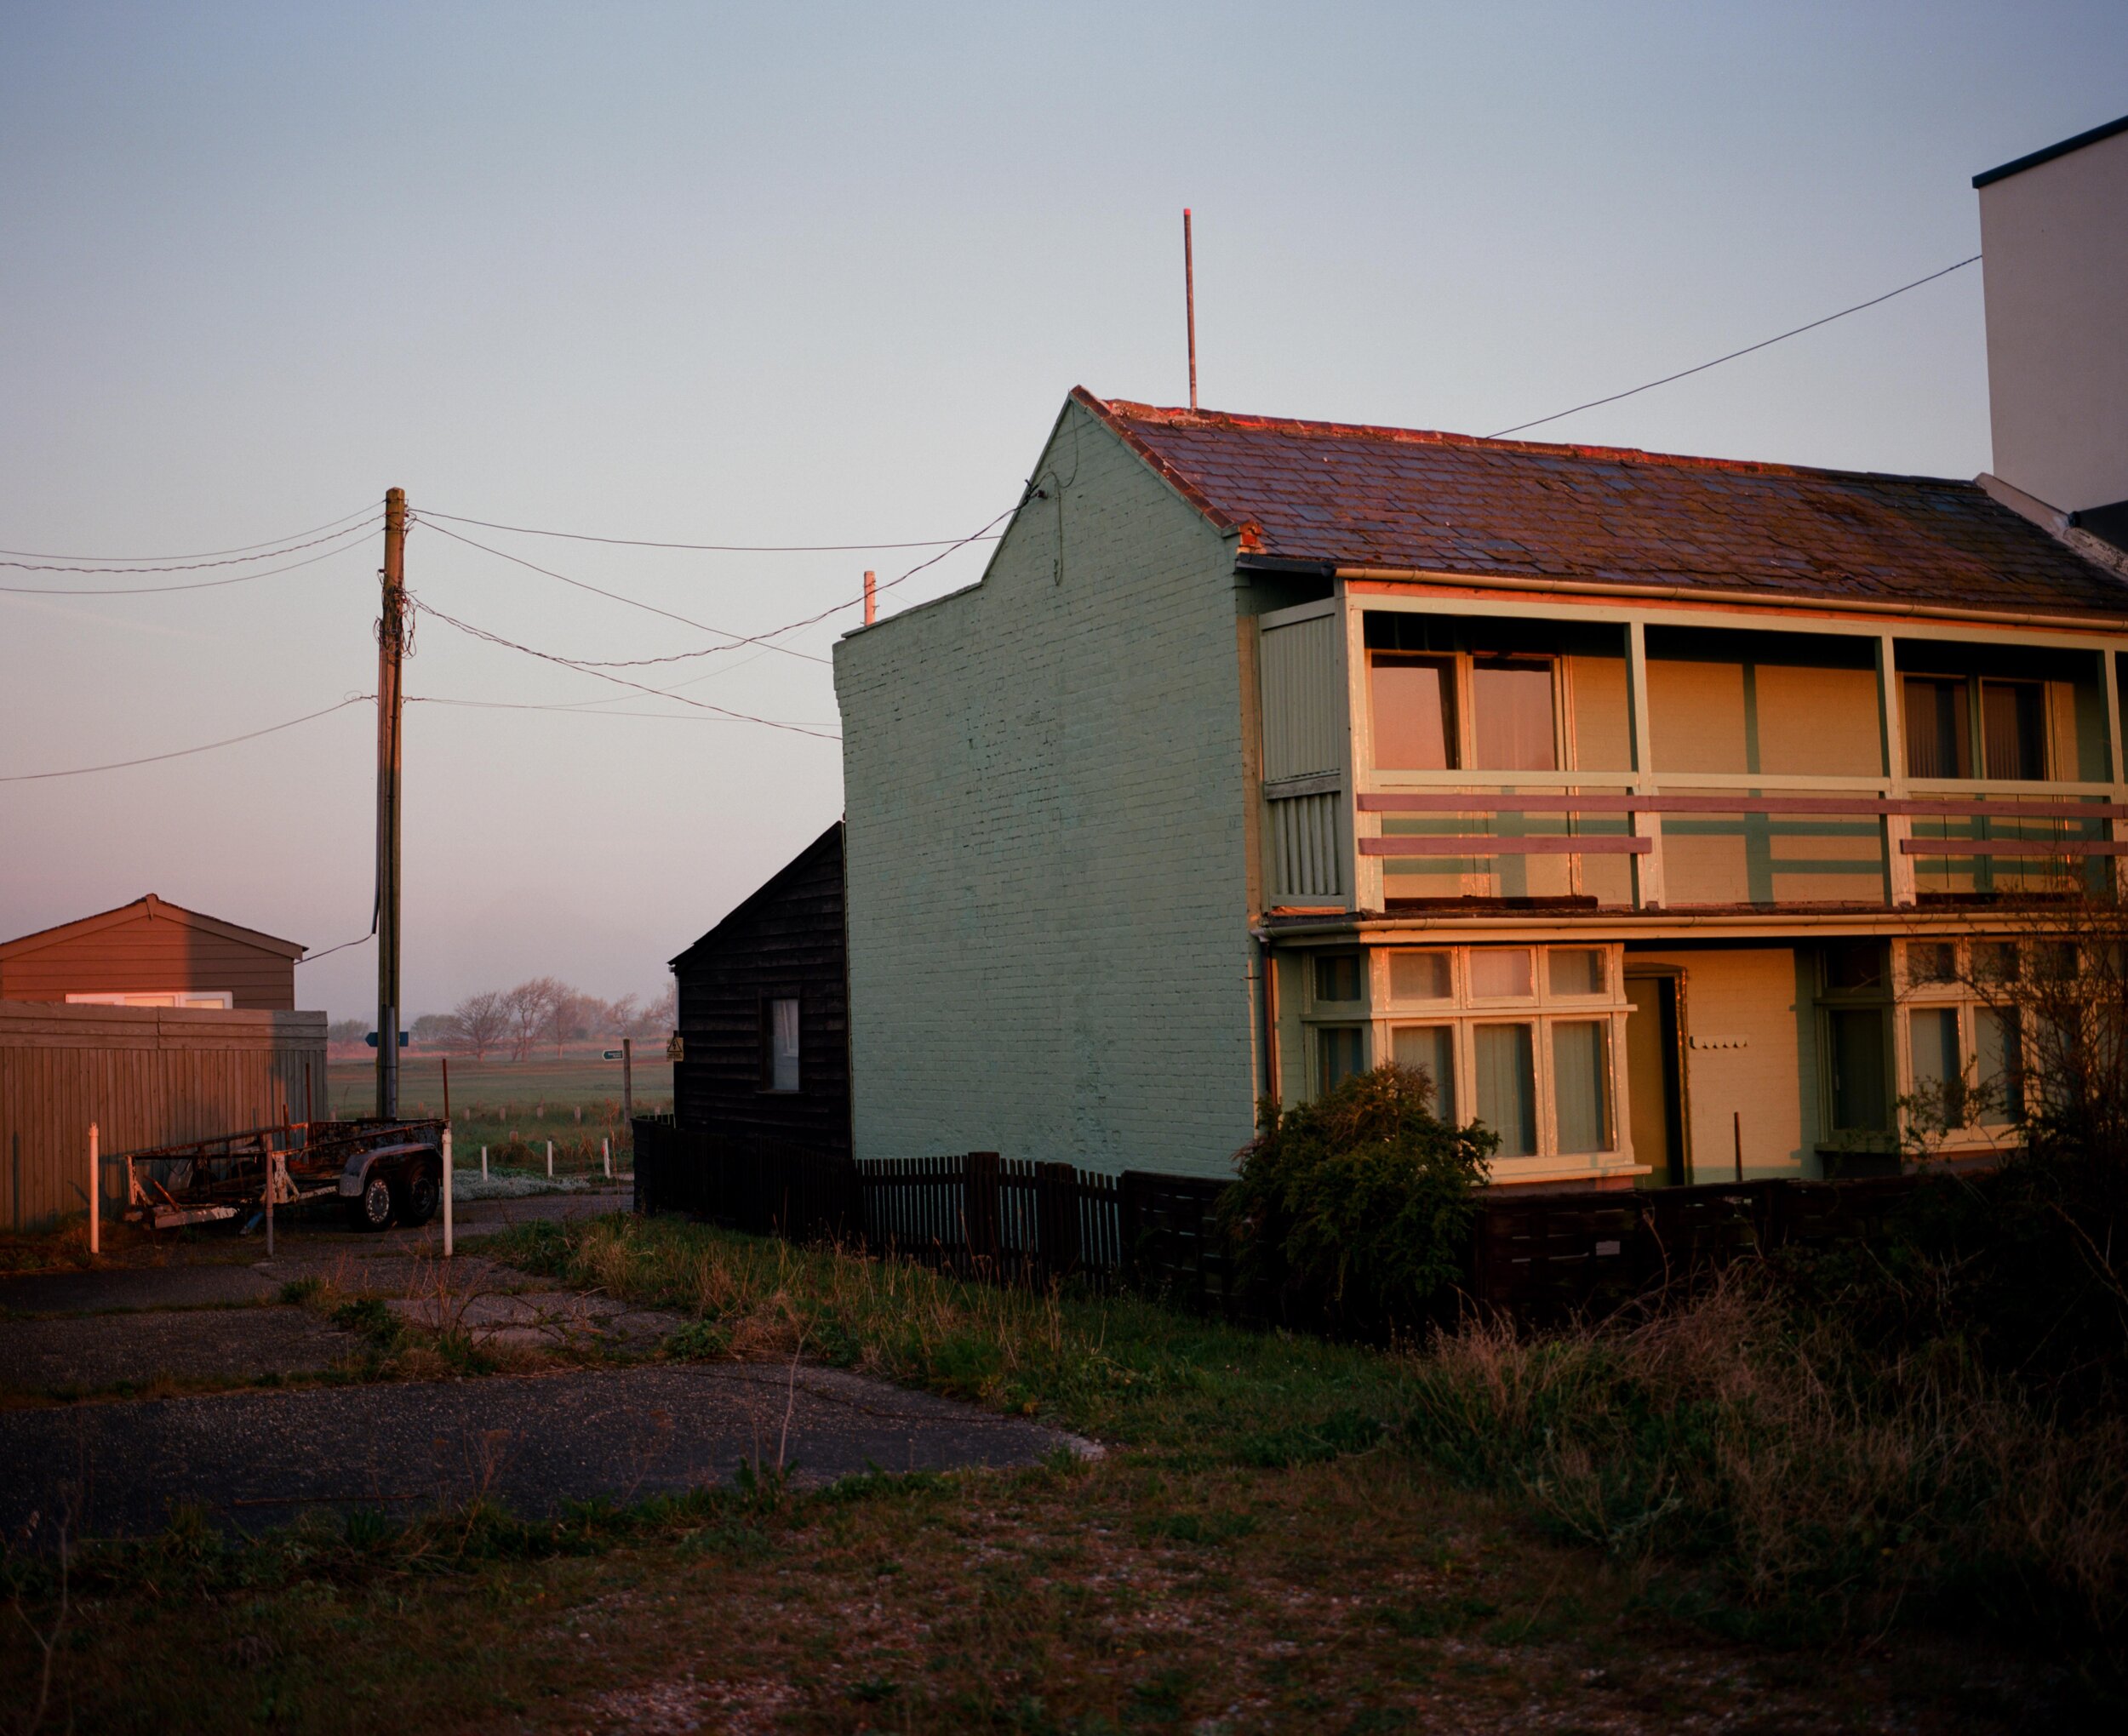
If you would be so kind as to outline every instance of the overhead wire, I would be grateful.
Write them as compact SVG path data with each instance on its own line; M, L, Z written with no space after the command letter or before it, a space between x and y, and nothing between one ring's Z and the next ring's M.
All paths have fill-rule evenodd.
M108 557L0 549L0 556L15 556L31 560L89 562L110 565L133 565L152 561L190 562L217 556L237 554L257 549L277 549L303 538L315 536L346 524L349 520L366 515L380 515L379 508L373 503L333 520L310 528L260 542L191 554L156 554L131 557Z
M426 511L414 515L415 521L444 536L568 585L663 617L700 631L716 634L732 642L657 658L607 661L603 666L624 667L689 660L760 642L784 654L824 665L828 660L780 645L768 644L764 636L748 637L695 621L671 611L562 574L477 541L441 524L432 523Z
M145 765L203 753L283 731L375 699L374 694L349 696L334 705L256 730L209 743L115 762L37 773L0 774L0 783L34 781L89 774Z
M691 543L610 537L506 524L425 509L425 517L520 534L616 545L706 552L751 553L801 553L858 552L958 546L970 539L846 543L839 545L731 545Z
M552 653L542 651L448 614L410 591L407 594L413 607L471 637L558 665L575 669L585 674L653 696L674 698L683 704L734 719L828 740L839 740L839 734L796 723L759 717L656 688Z
M174 564L150 565L134 563L129 566L60 564L13 559L0 559L0 567L40 572L74 572L109 576L133 576L143 574L192 571L260 562L346 537L368 528L374 518L334 532L258 553L233 555L217 559L192 559Z
M288 566L238 574L217 579L145 586L110 587L47 586L0 585L0 593L78 597L154 595L228 586L285 574L330 559L358 545L357 537L367 534L383 516L380 513L341 534L348 540ZM112 576L125 576L114 569Z
M1708 369L1879 305L1978 261L1983 256L1976 254L1879 295L1713 359L1628 389L1502 430L1484 437L1494 440L1561 420L1585 410L1616 402Z
M611 703L605 700L576 703L544 703L482 700L431 695L409 695L406 703L438 705L453 708L491 709L558 712L582 717L627 718L707 723L754 720L732 716L696 716L664 711L604 709Z

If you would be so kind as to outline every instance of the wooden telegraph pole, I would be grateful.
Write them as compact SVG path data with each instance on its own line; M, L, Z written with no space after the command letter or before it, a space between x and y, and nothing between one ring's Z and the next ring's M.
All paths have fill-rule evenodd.
M401 796L403 694L402 680L408 612L404 588L405 494L402 488L392 488L386 495L385 545L379 642L376 864L378 992L376 1114L394 1118L398 1111L400 990Z

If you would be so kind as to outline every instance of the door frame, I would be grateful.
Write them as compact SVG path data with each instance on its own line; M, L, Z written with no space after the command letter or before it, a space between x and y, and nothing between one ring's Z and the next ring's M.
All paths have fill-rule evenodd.
M1665 1059L1663 1089L1672 1128L1671 1149L1664 1153L1662 1165L1653 1163L1651 1155L1642 1151L1636 1133L1633 1154L1635 1163L1649 1166L1649 1185L1674 1186L1689 1185L1692 1174L1692 1148L1690 1108L1688 973L1682 965L1651 963L1637 967L1628 954L1623 973L1627 1001L1637 1007L1633 986L1637 979L1656 987L1658 1037ZM1627 1105L1629 1113L1633 1082L1628 1059Z

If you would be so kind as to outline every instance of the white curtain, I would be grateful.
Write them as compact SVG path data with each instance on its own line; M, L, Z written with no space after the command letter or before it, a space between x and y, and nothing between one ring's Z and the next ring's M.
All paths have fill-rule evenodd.
M772 1084L774 1089L794 1091L799 1088L799 1002L795 999L781 999L771 1003L773 1024Z

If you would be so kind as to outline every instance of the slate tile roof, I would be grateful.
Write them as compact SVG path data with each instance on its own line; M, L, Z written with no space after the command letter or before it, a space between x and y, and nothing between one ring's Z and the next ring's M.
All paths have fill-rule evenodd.
M2054 614L2128 614L2128 584L2071 551L1967 481L1836 471L1160 408L1099 398L1078 387L1073 397L1109 425L1222 529L1240 528L1244 551L1294 559L1471 577L1551 578L1764 593L1769 601L1917 604Z

